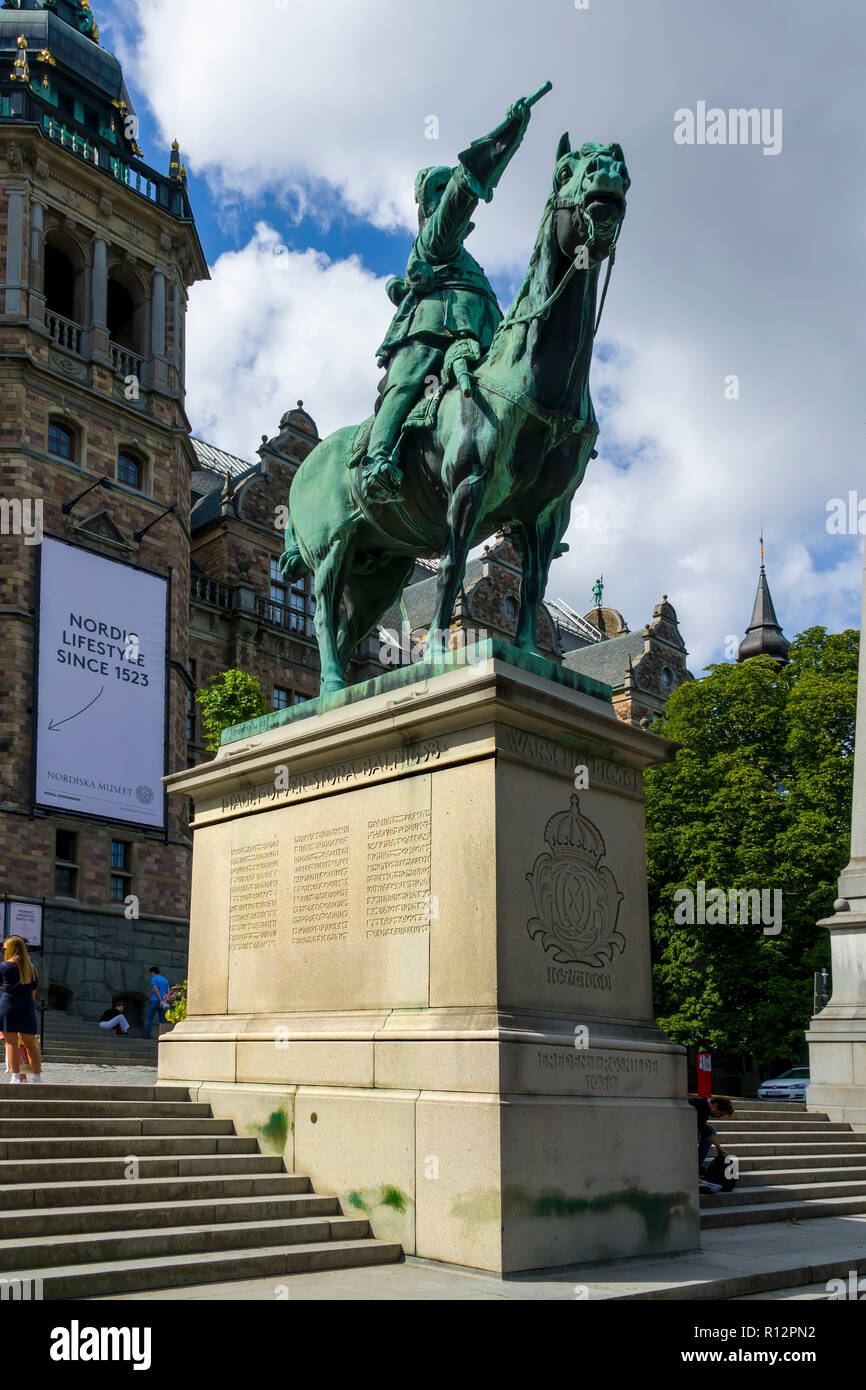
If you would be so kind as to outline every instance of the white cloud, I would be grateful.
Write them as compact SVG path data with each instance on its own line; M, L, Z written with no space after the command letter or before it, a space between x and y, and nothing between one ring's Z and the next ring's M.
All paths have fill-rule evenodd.
M568 0L439 0L435 8L402 0L294 0L284 9L269 0L137 0L141 42L127 57L127 75L148 95L166 138L179 134L186 158L226 203L275 192L323 218L349 213L379 227L410 226L412 176L422 164L445 162L502 116L508 103L550 77L555 91L537 107L527 137L489 208L480 208L471 249L491 271L513 280L527 257L547 190L557 138L567 124L574 139L620 139L635 180L601 334L624 350L594 367L594 395L616 394L603 411L600 454L579 497L599 524L570 536L572 554L556 564L550 588L582 609L589 606L591 581L604 570L609 601L640 627L664 590L677 607L697 670L748 622L757 574L757 532L764 522L771 588L787 634L814 621L834 627L859 621L860 540L826 534L826 501L862 484L862 312L852 284L866 212L858 169L863 162L856 2L840 0L817 31L814 9L731 0L721 8L680 0L601 0L580 11ZM378 373L372 357L388 312L381 285L357 260L331 264L315 252L289 253L287 270L278 270L263 229L248 247L218 259L213 283L194 291L190 327L190 410L196 425L217 442L246 453L298 395L324 429L361 417L369 408ZM673 141L674 111L700 100L724 107L756 106L783 109L783 152L767 159L757 147L680 147ZM424 140L424 120L439 115L440 141ZM724 400L724 378L739 376L739 401ZM639 445L642 451L627 472L613 465Z
M274 229L260 222L250 243L239 251L221 254L212 269L212 280L192 289L188 326L188 387L190 412L195 432L242 457L251 457L263 433L275 434L280 415L302 397L323 433L353 420L360 422L372 409L379 372L369 348L383 337L392 309L384 293L384 282L365 269L356 258L333 262L318 251L294 252L287 249Z

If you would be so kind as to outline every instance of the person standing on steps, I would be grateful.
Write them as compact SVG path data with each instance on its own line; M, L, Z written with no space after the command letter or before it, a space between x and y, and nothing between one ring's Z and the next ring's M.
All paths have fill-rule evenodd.
M5 1034L7 1063L11 1076L11 1085L27 1080L20 1072L20 1042L26 1048L33 1074L31 1078L33 1083L41 1083L41 1056L37 1034L35 999L38 976L29 955L25 941L21 937L11 936L3 942L3 961L0 965L0 1029Z
M158 967L154 966L149 971L152 989L147 1011L145 1032L147 1039L151 1038L154 1018L158 1015L160 1026L165 1020L165 1014L166 1008L165 1001L170 987L168 979L161 974Z

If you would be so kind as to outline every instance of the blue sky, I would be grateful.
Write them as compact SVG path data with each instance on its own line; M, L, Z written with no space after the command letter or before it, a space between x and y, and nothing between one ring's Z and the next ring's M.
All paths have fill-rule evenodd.
M213 280L191 291L187 405L194 431L246 457L299 397L325 432L368 413L379 374L372 356L389 317L383 279L403 269L412 234L412 178L421 165L454 162L459 149L499 121L509 102L551 79L555 89L536 109L523 145L489 207L480 207L470 249L484 264L504 306L520 281L547 191L558 135L621 140L634 184L593 368L593 395L602 426L597 459L580 493L592 521L554 571L550 590L585 611L596 574L605 572L608 599L638 628L665 592L677 608L696 671L748 622L757 575L757 535L763 521L772 593L787 635L815 622L835 629L859 623L863 538L828 534L829 501L859 487L864 491L862 383L864 325L856 283L866 216L861 180L863 16L856 0L825 0L819 16L808 0L727 0L594 0L579 13L571 0L438 0L434 26L426 0L171 0L96 0L104 43L120 55L142 124L141 143L148 163L166 169L170 140L177 134L190 172L190 191ZM700 104L781 112L779 153L768 156L754 145L678 145L674 113ZM736 400L726 399L722 385L733 373L740 384ZM425 123L434 112L442 137L431 143Z

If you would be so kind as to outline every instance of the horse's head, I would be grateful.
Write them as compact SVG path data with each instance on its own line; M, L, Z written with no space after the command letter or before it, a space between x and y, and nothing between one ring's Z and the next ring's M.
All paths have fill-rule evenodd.
M626 210L626 194L631 184L621 147L617 144L584 143L576 152L571 150L567 132L560 140L554 174L553 204L557 241L564 255L573 260L582 246L586 246L591 264L598 263L608 255L616 242Z

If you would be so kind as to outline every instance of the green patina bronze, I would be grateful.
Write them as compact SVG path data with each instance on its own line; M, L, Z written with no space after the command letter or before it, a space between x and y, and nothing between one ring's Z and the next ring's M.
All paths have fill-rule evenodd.
M418 557L440 558L436 608L429 638L434 666L447 649L452 614L471 546L507 526L523 562L516 648L536 657L536 620L553 558L563 552L572 499L592 456L598 429L589 389L600 268L614 254L630 182L620 146L589 143L573 151L567 133L557 149L553 178L526 278L504 319L483 271L463 246L478 201L488 200L525 134L532 106L549 87L516 103L496 130L461 153L456 168L424 169L416 181L420 226L404 275L386 286L397 311L378 355L387 368L375 417L331 434L310 453L293 480L282 570L288 579L315 572L322 695L341 691L349 658L401 592Z

